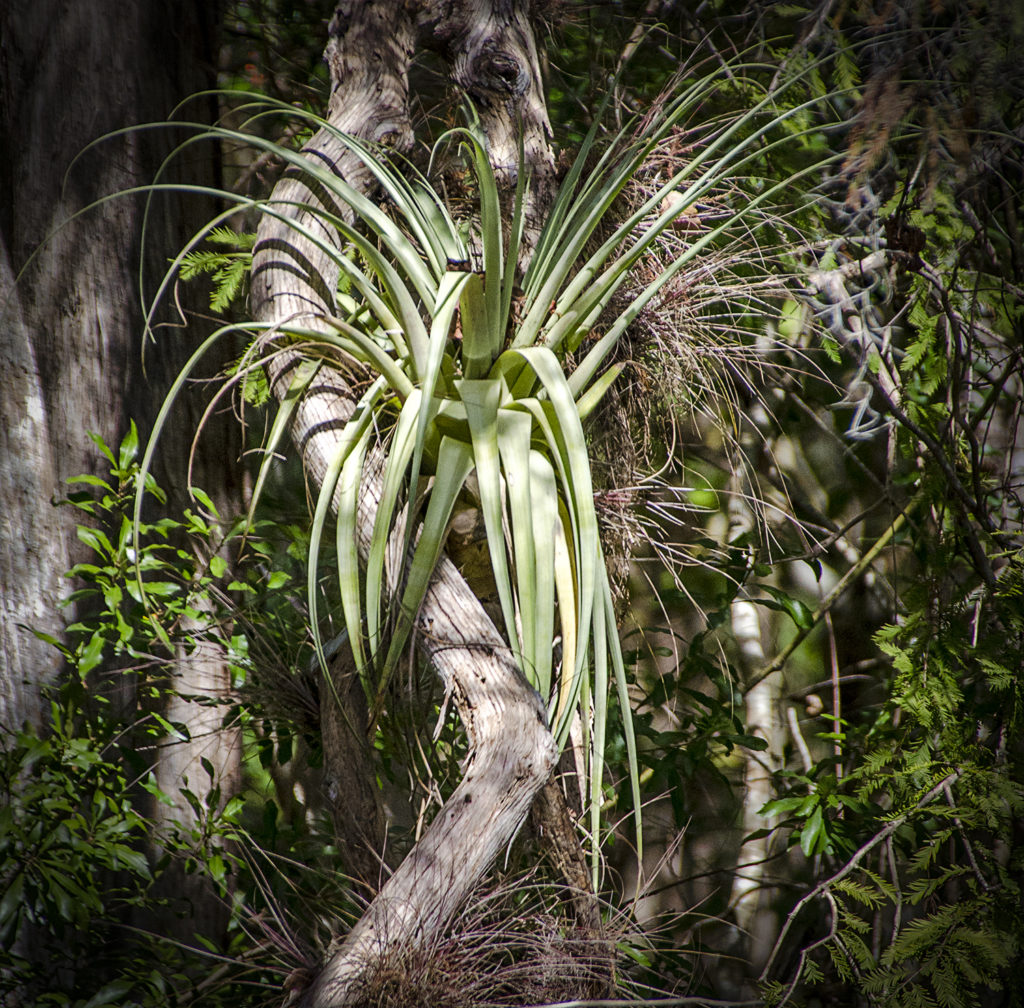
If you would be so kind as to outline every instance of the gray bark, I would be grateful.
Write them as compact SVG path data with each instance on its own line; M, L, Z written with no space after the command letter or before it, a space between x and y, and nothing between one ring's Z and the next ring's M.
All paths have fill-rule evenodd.
M0 386L0 540L4 545L0 552L0 733L16 732L26 723L40 727L43 710L39 687L54 680L58 656L51 645L33 635L30 627L55 635L59 632L60 573L69 566L64 538L54 535L51 499L54 489L56 465L47 427L47 412L35 349L22 320L22 310L6 249L0 248L0 290L8 292L9 338L0 342L0 366L5 377Z
M783 748L786 736L783 715L782 681L780 672L766 677L747 692L745 699L745 723L749 732L762 738L769 744L765 753L748 750L743 751L744 787L742 829L747 836L773 823L760 814L760 810L774 795L772 774L784 765ZM764 964L774 939L777 922L770 905L772 893L770 874L771 837L757 836L742 845L739 860L747 866L733 880L732 900L738 926L747 939L750 963L758 970ZM746 599L735 599L730 607L732 627L740 652L740 666L747 674L764 666L766 662L757 607Z
M471 745L463 780L419 842L385 884L355 928L338 945L303 1001L317 1008L352 1003L372 965L393 950L429 940L454 913L495 858L519 829L538 791L548 779L557 757L541 701L520 673L505 642L451 561L443 556L416 621L416 643L456 703ZM545 201L553 170L537 63L525 5L468 3L418 5L419 26L455 65L454 77L476 100L488 133L490 158L507 180L519 169L513 124L520 118L526 131L524 146L534 179L532 212L535 223ZM366 4L348 0L338 5L326 54L333 78L328 118L335 127L364 139L405 147L411 140L407 74L416 34L412 10L397 4ZM259 321L317 327L337 285L337 268L286 224L267 216L261 224L253 264L253 307ZM355 396L344 374L325 367L295 413L292 432L311 481L319 484L337 447L340 426L354 411ZM309 159L328 164L352 185L366 188L368 180L359 163L325 131L320 133L304 148ZM336 242L338 237L294 205L316 203L320 197L295 176L288 176L274 189L273 200L280 207ZM282 397L302 362L295 352L282 347L268 368L275 393ZM380 491L375 479L368 478L360 495L360 548L365 554Z
M73 509L52 507L70 476L96 471L98 454L86 435L93 431L116 444L131 417L152 417L155 395L140 369L142 316L138 286L142 201L118 199L70 222L70 215L97 198L151 180L169 138L142 134L103 146L68 168L85 146L110 131L138 122L163 120L183 97L207 84L197 53L210 37L203 3L178 5L173 11L148 3L16 1L0 6L0 267L0 365L4 368L0 391L0 531L5 545L0 562L0 724L9 729L41 720L39 687L53 682L60 666L56 650L32 637L30 626L59 637L64 620L55 603L69 590L62 575L79 558ZM149 225L152 239L165 251L189 234L187 213L165 202L155 206ZM182 360L183 341L171 339L150 349L148 379L156 385Z
M185 97L210 86L209 73L215 64L213 6L200 2L165 5L142 2L13 0L0 8L0 369L0 642L0 744L25 723L44 730L48 714L40 690L56 682L62 667L57 649L33 636L32 628L60 639L65 621L76 614L57 605L72 588L63 574L85 556L74 529L84 516L69 507L55 508L70 476L104 472L106 464L86 434L93 431L115 447L134 417L143 435L170 381L199 339L194 329L160 328L142 366L143 302L166 267L166 252L181 246L211 213L200 201L157 197L145 225L149 253L142 265L145 291L139 290L144 200L122 196L73 219L75 213L99 198L150 182L176 139L168 130L143 131L104 142L72 164L87 145L110 132L134 124L163 121ZM240 758L237 736L217 732L209 707L175 697L165 715L188 726L195 742L162 748L159 778L175 798L185 775L199 794L209 786L199 756L211 759L225 793L232 788ZM198 448L196 481L222 505L233 498L237 433L230 423ZM181 662L190 679L180 690L222 696L230 687L229 671L207 643ZM199 402L164 446L158 478L177 500ZM207 159L192 157L183 170L191 181L215 182L215 149ZM130 701L131 686L122 678L109 680ZM200 118L216 115L213 106L195 113Z
M525 212L524 254L532 247L554 188L554 165L551 147L551 134L528 2L480 0L464 0L456 4L425 0L419 5L418 18L424 44L435 48L450 63L452 83L468 98L477 112L488 143L488 155L497 176L511 189L522 166L528 167L532 181ZM519 152L520 138L523 146L522 165Z
M783 767L786 736L782 694L782 672L778 671L765 677L746 692L744 721L749 732L762 738L767 744L767 751L742 750L744 785L742 827L744 835L754 834L770 823L759 811L773 796L773 773ZM769 953L777 922L771 908L772 889L769 865L772 837L756 836L741 846L739 860L748 866L733 878L731 901L738 926L746 941L749 961L759 970ZM730 605L731 626L738 650L737 664L744 678L751 677L767 664L758 606L741 594ZM748 502L747 486L757 484L750 471L749 458L754 455L753 438L748 429L742 436L744 449L735 453L733 491L729 506L729 541L736 541L742 534L755 532L757 520ZM763 411L756 405L748 411L755 420L763 419Z

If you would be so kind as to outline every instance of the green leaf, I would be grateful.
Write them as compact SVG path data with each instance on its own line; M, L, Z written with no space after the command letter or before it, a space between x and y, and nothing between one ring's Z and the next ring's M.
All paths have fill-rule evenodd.
M95 668L102 660L105 641L98 630L91 638L79 656L77 662L77 668L79 676L85 676Z
M248 532L254 521L257 507L278 447L287 432L298 405L305 393L319 371L319 365L313 365L298 369L296 374L292 376L286 392L279 400L279 405L266 443L262 450L262 459L256 481L253 488L243 534Z
M484 281L483 287L488 341L492 358L497 355L505 331L505 320L501 315L504 254L502 236L503 226L497 182L486 151L484 138L476 128L451 131L466 139L474 164L477 183L479 188L481 241L483 255Z
M99 449L104 456L108 459L113 467L117 464L112 452L100 435L93 432L87 432L87 436Z
M625 364L616 364L609 368L597 379L586 387L584 391L578 397L576 402L578 414L581 420L586 419L593 410L597 407L609 388L624 368Z
M759 810L759 814L767 816L782 814L796 810L802 807L806 801L806 796L788 796L781 798L772 800L768 802Z
M121 471L125 472L137 456L139 444L138 432L134 421L130 421L128 430L119 447L118 458L118 466Z
M629 774L636 838L637 858L642 862L644 848L639 764L633 717L632 703L629 691L629 685L618 636L614 605L606 573L602 585L605 616L609 629L610 652L626 745L626 760Z
M13 880L7 875L7 888L0 900L0 931L8 927L12 919L21 908L24 889L25 877L24 872L20 870L14 874Z
M222 882L226 876L226 867L222 856L218 853L214 853L206 862L206 868L211 877L218 882Z
M405 487L410 463L417 444L417 432L420 425L420 407L423 398L420 389L414 389L403 405L392 434L385 462L380 498L375 516L366 566L365 582L367 635L371 654L376 654L380 645L382 627L381 618L381 605L385 584L385 558L392 531L392 523Z
M173 724L156 712L152 712L150 715L163 729L169 737L177 741L187 742L191 739L186 726L177 724Z
M443 548L448 523L458 496L474 464L474 457L470 446L445 436L440 445L437 472L431 490L427 509L409 570L395 628L385 666L387 670L393 669L399 660ZM383 681L378 690L377 705L383 701Z
M566 496L567 513L573 534L572 546L579 589L577 598L576 627L580 638L573 675L578 677L582 672L589 641L591 618L598 592L598 562L600 546L587 444L573 398L563 373L554 354L544 346L507 351L502 357L522 358L534 370L549 398L550 415L542 404L521 403L530 409L542 430L558 468Z
M473 274L468 277L462 292L461 311L462 351L464 375L469 379L481 379L486 376L500 348L500 343L496 346L488 325L487 310L483 290L483 281L479 275Z
M367 680L367 659L363 645L363 609L360 595L359 554L357 539L358 511L358 498L361 482L363 463L373 432L371 422L374 413L367 407L365 423L358 432L358 437L342 467L337 488L336 550L339 586L345 623L354 658L368 696L372 698L373 692Z
M311 527L308 552L307 595L314 646L322 667L327 672L319 634L318 595L319 550L328 514L340 484L355 480L357 487L377 405L385 387L385 380L382 375L367 389L340 435L334 456L323 478ZM353 555L357 552L354 536L358 507L354 492L350 489L339 494L338 509L338 559L340 588L351 642L358 667L362 668L361 628L358 616L351 613L351 594L355 580L355 594L358 599L358 565ZM345 543L342 537L342 527L352 532L353 538Z
M568 553L563 547L566 570L560 576L555 573L557 540L564 541L559 519L556 478L550 461L540 452L531 448L529 455L529 475L530 519L533 525L532 538L534 549L534 596L524 604L532 607L535 639L533 654L526 648L525 659L533 673L536 687L545 701L551 698L552 648L554 638L555 586L557 580L571 588L571 572L568 568ZM567 601L568 612L575 612L575 603Z
M124 996L130 992L134 985L133 980L122 980L113 981L102 988L88 1001L83 1004L80 1008L117 1008L124 1004Z
M106 534L100 530L80 525L76 527L77 538L103 558L112 558L115 552Z
M220 515L214 503L207 493L199 487L191 486L190 493L194 499L198 501L209 515L215 520L220 520Z
M800 847L806 857L811 857L814 853L824 848L824 820L822 807L818 803L807 822L800 831Z
M495 379L462 379L455 384L465 408L470 429L480 497L481 511L484 520L492 566L508 639L518 654L518 646L513 599L503 529L504 495L500 470L497 415L501 394L501 383Z
M802 630L809 630L813 628L814 624L813 612L806 604L783 591L767 585L761 585L762 590L770 595L774 601L762 600L756 600L760 605L783 612L790 616L798 628Z
M764 752L768 750L768 742L764 739L758 736L742 734L736 735L730 734L724 736L730 743L744 747L753 751Z

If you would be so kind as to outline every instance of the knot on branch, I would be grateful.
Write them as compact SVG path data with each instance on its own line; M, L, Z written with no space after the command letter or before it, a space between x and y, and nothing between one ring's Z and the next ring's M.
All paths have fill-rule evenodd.
M392 148L399 151L407 151L413 146L413 132L411 124L406 117L385 119L375 126L372 135L372 140L384 147Z
M474 98L485 102L495 94L518 98L526 93L530 85L530 75L527 69L517 57L502 47L494 39L488 39L468 58L464 85Z

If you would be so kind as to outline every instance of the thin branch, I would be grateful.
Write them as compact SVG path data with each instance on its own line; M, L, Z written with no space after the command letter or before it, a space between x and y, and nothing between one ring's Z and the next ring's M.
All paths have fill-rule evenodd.
M786 988L783 996L774 1008L780 1008L787 1003L792 996L803 972L804 966L810 954L818 948L834 939L838 940L838 909L834 898L831 893L825 892L824 897L827 901L831 910L829 931L822 938L802 948L799 957L791 982ZM844 947L843 952L850 958ZM762 977L766 975L767 965Z
M801 731L794 706L787 705L786 711L788 724L792 738L800 754L805 773L809 773L813 767L813 760L809 749Z
M916 497L896 518L885 532L854 566L850 568L812 614L807 627L799 629L793 640L765 666L752 676L751 680L745 684L742 691L747 692L768 676L781 669L789 658L850 586L869 568L876 558L887 546L906 521L908 513L915 503Z
M867 371L864 376L882 397L888 410L894 418L928 448L934 460L945 476L949 486L959 500L966 518L972 515L986 532L997 538L1000 534L987 511L980 502L971 496L965 488L939 442L911 419L891 397L875 375ZM995 588L996 579L990 563L973 528L965 520L961 529L978 572L990 590Z
M913 814L925 807L954 781L960 778L960 771L955 771L946 776L929 790L913 807L889 822L882 830L860 848L840 870L821 882L801 899L788 915L766 965L759 978L759 983L766 982L779 951L795 920L802 910L811 902L826 893L828 889L852 873L858 866L865 856L895 833Z
M970 841L963 823L960 818L955 812L956 806L951 787L947 783L944 789L945 795L950 808L954 810L953 821L959 831L974 874L984 892L990 892L990 887L976 860Z
M824 617L828 633L829 659L831 674L832 700L832 729L834 736L833 745L834 753L837 758L834 769L837 780L842 778L842 745L840 741L842 735L841 712L841 693L839 679L839 670L837 648L835 632L830 612L825 612ZM841 807L838 814L842 813Z

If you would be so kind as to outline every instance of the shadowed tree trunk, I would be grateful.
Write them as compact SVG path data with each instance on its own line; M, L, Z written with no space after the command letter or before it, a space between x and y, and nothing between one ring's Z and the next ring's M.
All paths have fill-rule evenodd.
M379 890L381 881L395 866L386 844L386 818L382 794L378 787L369 730L369 712L365 694L350 648L345 646L329 664L329 680L322 672L320 683L320 726L324 760L324 790L330 805L335 832L344 858L344 868L362 890L360 894L371 897Z
M0 512L5 543L23 543L25 552L4 549L0 575L0 660L4 669L0 723L13 730L24 720L40 723L39 687L53 682L59 665L55 649L31 636L29 626L59 636L63 621L56 603L66 592L63 576L77 554L74 511L51 507L69 477L96 469L98 454L86 435L94 431L113 443L153 396L138 389L142 315L137 281L142 201L117 199L69 223L70 215L101 196L150 180L160 156L152 137L136 136L71 162L96 138L128 124L163 119L182 97L206 84L194 57L205 31L200 5L185 5L173 16L147 4L14 2L0 8L0 268L4 273L0 297L0 348L5 379L0 385ZM183 232L170 213L150 223L170 248ZM155 62L150 45L159 37L163 56ZM150 367L160 370L159 350Z
M510 650L471 589L447 557L442 558L417 618L416 644L455 701L471 746L462 781L421 839L376 896L364 916L335 948L302 1003L319 1008L352 1003L368 968L392 951L428 941L450 918L522 824L539 790L546 786L557 755L542 703L515 665ZM413 139L408 107L408 69L415 46L429 46L448 60L454 85L471 98L487 135L488 153L500 179L509 185L523 169L532 179L527 217L534 234L548 202L554 173L549 130L527 4L481 3L372 4L349 0L337 6L326 52L333 82L327 118L334 128L362 139L407 150ZM253 310L259 322L318 328L332 308L339 268L289 223L264 215L253 257ZM319 485L338 447L340 428L353 413L357 397L342 372L323 366L293 416L293 435L308 475ZM338 246L339 237L302 206L318 206L320 198L298 174L287 174L273 191L272 202L290 220ZM362 163L324 129L304 147L313 163L328 165L354 187L368 192L371 178ZM282 399L309 366L285 344L277 347L268 369L274 393ZM357 544L365 559L380 493L379 478L370 475L361 486ZM566 824L564 798L553 788L540 816ZM579 865L578 841L571 837L574 853L554 861L562 867ZM545 839L565 842L565 831L553 829ZM519 164L520 123L525 163ZM380 456L366 471L380 473Z
M59 639L70 612L57 604L71 589L63 574L84 556L74 528L83 516L71 507L55 508L70 476L101 472L104 462L87 435L93 431L114 447L134 418L144 433L166 388L200 337L180 325L162 326L148 349L142 372L143 300L166 268L165 251L180 247L211 213L201 200L162 195L152 202L145 224L146 253L142 246L144 199L119 196L71 220L72 215L100 198L150 182L176 140L169 130L144 130L108 140L82 155L86 146L108 133L140 123L164 121L187 96L210 87L216 59L215 5L199 2L165 5L142 2L14 0L0 5L0 403L0 655L0 733L15 732L25 723L45 729L47 709L40 690L56 682L62 668L57 650L31 633L34 628ZM194 743L162 748L158 778L174 799L186 774L198 794L210 785L199 756L211 759L225 794L233 788L239 765L238 738L219 729L219 711L175 696L167 718L188 725ZM221 504L237 507L237 429L225 422L199 449L195 479ZM179 663L188 680L181 692L222 696L230 687L229 669L210 645L202 644ZM168 442L158 477L180 503L176 485L184 471L200 401ZM216 151L206 159L191 157L180 169L192 182L216 183ZM115 674L103 686L131 697L128 678ZM213 117L212 106L198 114Z

